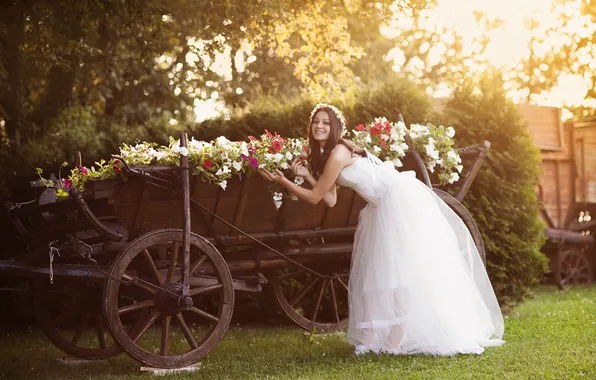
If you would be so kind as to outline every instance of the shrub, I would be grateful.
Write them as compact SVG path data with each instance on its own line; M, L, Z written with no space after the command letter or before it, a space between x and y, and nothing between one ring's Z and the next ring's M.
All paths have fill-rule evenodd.
M489 140L492 145L488 157L465 199L464 203L480 228L486 248L487 258L487 268L494 288L502 302L519 302L528 292L529 287L537 283L547 268L547 259L539 250L545 241L544 230L545 226L539 218L539 202L535 191L539 176L539 150L532 141L528 131L515 105L506 98L499 79L483 78L480 83L461 85L447 103L443 115L444 121L456 129L456 142L462 146ZM474 87L479 88L481 92L475 91Z

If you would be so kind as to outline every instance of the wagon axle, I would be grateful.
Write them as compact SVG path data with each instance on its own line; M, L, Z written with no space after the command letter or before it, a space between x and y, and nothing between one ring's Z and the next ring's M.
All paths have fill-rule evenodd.
M178 314L182 311L186 311L191 309L193 305L193 301L191 297L187 295L183 295L183 286L179 283L175 283L169 282L164 284L161 288L156 291L155 302L157 307L162 314L170 316Z

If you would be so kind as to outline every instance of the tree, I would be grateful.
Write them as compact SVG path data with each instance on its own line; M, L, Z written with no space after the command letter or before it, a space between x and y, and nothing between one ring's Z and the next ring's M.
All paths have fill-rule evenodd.
M528 55L520 62L506 68L507 76L507 84L510 89L517 92L528 102L540 102L545 94L557 86L563 76L573 76L587 85L585 94L572 94L575 99L562 105L572 112L574 118L578 119L594 116L596 112L596 79L593 74L596 67L596 7L592 0L559 0L553 4L551 12L554 16L555 22L550 24L544 24L537 13L528 19L526 27L533 32L528 45Z

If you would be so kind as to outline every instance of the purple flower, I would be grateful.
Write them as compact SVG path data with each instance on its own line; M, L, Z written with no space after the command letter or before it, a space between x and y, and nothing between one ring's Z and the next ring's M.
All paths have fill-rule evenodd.
M71 188L72 186L72 181L69 179L65 179L67 178L63 179L63 187L66 188Z
M255 153L255 150L253 146L251 145L253 144L249 144L248 151L250 155L251 153L251 155Z
M85 167L81 166L78 167L78 168L80 172L86 175L88 175L88 171Z
M250 160L250 164L253 168L257 168L258 166L258 160L256 158L252 157L250 157L249 162Z
M242 154L240 155L242 160L246 160L248 157L246 155Z

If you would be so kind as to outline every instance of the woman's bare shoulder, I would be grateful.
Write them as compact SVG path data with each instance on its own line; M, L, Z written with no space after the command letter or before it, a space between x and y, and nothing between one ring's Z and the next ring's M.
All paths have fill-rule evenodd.
M341 144L337 144L333 149L330 154L330 158L335 158L333 159L340 160L349 159L351 156L351 152L345 145Z

